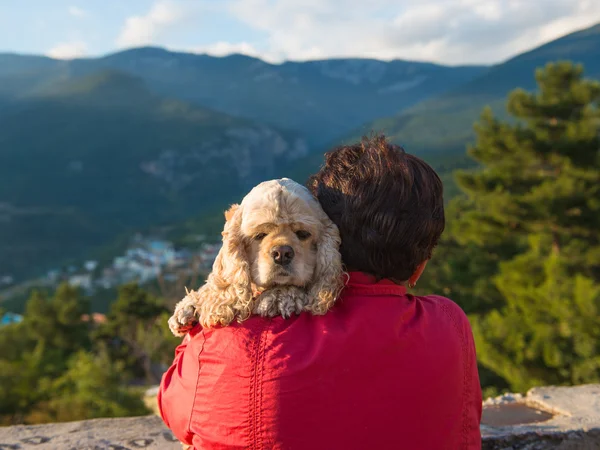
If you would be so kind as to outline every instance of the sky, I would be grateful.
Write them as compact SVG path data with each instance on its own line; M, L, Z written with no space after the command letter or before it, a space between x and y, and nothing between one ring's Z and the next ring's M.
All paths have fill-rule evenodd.
M429 61L451 65L497 63L573 31L600 23L600 0L595 0L0 0L0 52L40 54L63 59L103 55L128 48L151 45L173 50L218 55L242 53L276 63L286 60L306 60L336 57L363 57L387 60L394 59Z

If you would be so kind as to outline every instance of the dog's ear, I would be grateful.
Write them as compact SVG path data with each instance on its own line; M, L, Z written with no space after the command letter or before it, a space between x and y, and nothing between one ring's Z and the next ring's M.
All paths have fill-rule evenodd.
M333 305L343 287L343 272L341 256L339 249L341 241L337 226L327 217L322 220L324 226L324 230L317 244L317 260L313 280L308 290L309 303L305 309L317 315L325 314Z
M232 204L229 209L224 213L226 222L227 221L230 221L231 219L239 208L239 205L237 204Z
M242 208L237 205L233 205L226 214L227 221L222 234L223 245L218 254L213 265L213 269L206 282L199 293L202 301L198 309L199 321L203 327L211 327L217 325L226 325L236 319L241 321L249 317L252 310L252 295L250 265L247 257L241 229L242 215Z

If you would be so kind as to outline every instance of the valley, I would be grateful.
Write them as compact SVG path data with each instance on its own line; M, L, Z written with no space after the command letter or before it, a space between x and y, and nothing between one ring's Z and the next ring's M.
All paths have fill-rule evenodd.
M211 234L217 239L222 225L222 210L263 179L288 176L302 182L320 166L325 150L375 131L385 133L411 153L421 156L437 169L445 182L447 200L456 194L452 171L474 165L465 155L465 148L474 138L473 125L487 104L503 118L506 94L513 89L534 87L533 70L550 61L566 59L584 63L587 77L600 78L600 25L568 35L492 67L478 66L451 67L427 63L357 59L291 62L276 65L239 54L221 58L143 47L96 58L61 61L39 56L0 54L0 277L17 284L45 274L49 270L97 257L111 259L123 242L138 232L151 233L167 227L170 239L184 248L195 245L190 237L198 233Z

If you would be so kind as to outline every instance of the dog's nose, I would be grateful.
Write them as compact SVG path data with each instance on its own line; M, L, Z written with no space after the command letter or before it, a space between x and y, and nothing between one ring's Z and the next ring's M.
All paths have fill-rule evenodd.
M276 264L281 265L285 265L290 263L294 257L295 254L293 248L289 246L276 246L272 248L271 253L273 259Z

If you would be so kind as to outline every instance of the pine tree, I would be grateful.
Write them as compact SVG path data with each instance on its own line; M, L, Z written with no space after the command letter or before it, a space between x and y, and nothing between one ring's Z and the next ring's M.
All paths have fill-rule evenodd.
M488 108L476 126L477 142L468 152L481 166L480 170L458 173L457 180L466 197L460 201L463 212L451 225L449 240L458 244L456 251L467 250L466 255L473 254L475 247L488 258L487 274L476 273L472 283L491 283L488 291L502 298L491 311L474 311L473 322L480 363L504 378L512 389L522 390L538 384L565 384L598 381L600 377L600 323L597 316L600 311L600 115L600 83L584 79L582 67L563 62L549 65L537 71L538 91L532 94L518 89L510 95L507 108L513 119L507 123L496 120ZM448 278L458 280L464 276L451 268Z
M532 234L529 250L511 261L501 264L500 274L495 279L506 301L506 307L473 319L473 327L479 356L484 365L502 376L514 391L523 391L535 385L577 384L600 381L600 284L582 274L571 275L568 262L557 252L548 252L547 248L552 245L551 238Z
M149 412L142 400L140 395L128 389L125 385L122 373L123 369L122 364L113 362L105 349L100 348L97 354L80 351L76 353L70 358L67 369L60 377L40 383L40 389L52 393L48 400L38 403L27 416L25 420L30 423L58 422L89 419L103 417L122 417L148 414Z
M90 344L88 324L82 321L82 314L87 313L87 303L77 290L67 285L61 285L51 299L37 291L33 292L27 303L23 322L2 327L0 334L0 423L19 423L25 420L30 411L40 403L52 397L55 393L42 387L66 371L69 358L78 351L89 348Z
M83 298L78 290L66 284L61 284L50 299L35 290L27 303L24 321L27 332L36 342L36 348L35 353L42 355L47 360L45 365L49 376L61 372L66 366L66 362L71 354L81 349L89 349L90 345L89 332L89 324L83 320L83 315L89 312L89 303Z
M163 301L155 297L135 284L128 284L120 288L118 298L112 305L105 324L99 328L95 334L96 342L108 344L113 360L122 362L130 374L142 376L148 381L155 384L159 382L163 368L156 365L172 360L173 350L179 340L172 335L166 326L169 315Z
M534 232L552 236L552 247L568 259L575 273L582 272L597 279L600 273L600 116L598 105L600 98L600 83L583 79L583 68L569 63L556 63L536 72L539 91L533 94L518 89L509 96L508 111L516 119L515 123L503 123L494 118L488 108L476 128L478 139L476 145L469 149L469 154L484 167L480 171L458 174L457 181L474 206L452 229L459 240L487 246L497 244L504 246L509 253L527 246L527 237Z

